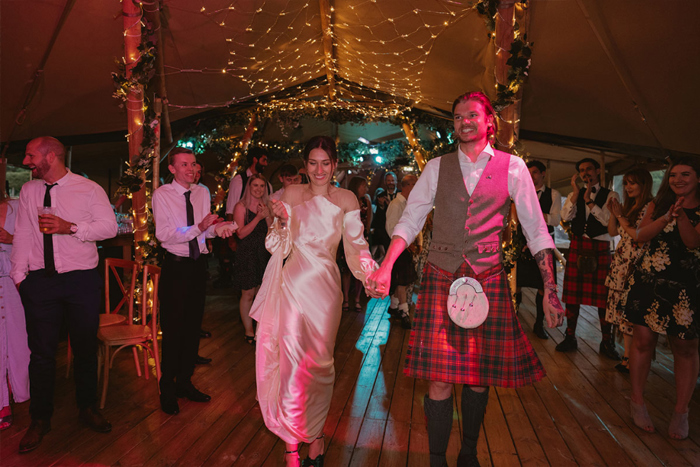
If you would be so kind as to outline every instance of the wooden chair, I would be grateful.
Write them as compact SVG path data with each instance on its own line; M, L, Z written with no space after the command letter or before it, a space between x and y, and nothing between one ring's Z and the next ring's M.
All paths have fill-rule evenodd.
M105 294L105 313L100 313L99 318L99 327L111 326L126 323L127 316L119 313L126 303L129 317L133 314L133 300L135 285L139 266L138 262L116 258L106 258L104 274L105 282L104 290ZM114 308L111 305L110 282L110 276L114 277L121 293L121 298ZM69 338L68 347L66 378L70 377L69 376L72 358L72 351ZM122 277L128 272L130 272L130 280L128 289L125 287Z
M152 356L155 362L155 369L158 383L161 376L160 367L160 359L157 339L158 335L158 293L160 274L160 268L153 265L144 265L143 272L141 303L139 314L140 324L133 324L133 306L130 311L130 316L125 324L116 325L99 328L98 337L102 343L104 351L103 366L104 364L103 387L100 408L104 408L109 379L109 371L116 355L121 349L132 346L136 363L138 376L141 376L136 347L141 347L145 349L143 353L145 373L145 377L149 380L148 361L148 354ZM118 347L114 351L110 357L110 347ZM149 287L149 279L152 283L152 287Z

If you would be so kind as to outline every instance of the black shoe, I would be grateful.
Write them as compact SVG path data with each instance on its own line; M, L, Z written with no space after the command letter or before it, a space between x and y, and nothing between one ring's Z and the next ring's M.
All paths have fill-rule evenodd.
M168 395L161 393L160 398L161 408L164 413L171 415L177 415L179 412L179 407L177 399L174 395Z
M98 410L93 407L88 407L90 408L80 409L79 416L80 421L94 431L101 433L107 433L111 431L112 427L111 425Z
M545 340L549 339L549 335L545 329L543 323L539 323L539 324L536 323L533 327L533 331L536 336L541 339Z
M388 310L389 316L390 314L390 319L393 318L400 318L400 313L398 309L399 308L395 308L389 307Z
M319 454L315 459L311 459L311 458L307 456L307 458L303 460L302 464L302 467L323 467L324 465L324 454Z
M20 442L19 447L19 453L22 454L32 451L40 445L44 435L48 433L51 429L51 425L49 420L38 420L32 420L29 428Z
M176 388L175 395L180 398L186 398L194 402L209 402L212 397L196 389L192 383L188 383L190 384L180 387Z
M577 350L578 346L576 337L573 335L566 335L563 341L560 342L555 348L556 351L561 352L569 352Z
M208 364L212 362L212 359L198 355L195 362L195 365L201 365Z
M211 332L201 329L200 330L200 338L211 338L212 336Z
M615 348L615 344L613 340L609 339L610 340L605 340L601 342L599 349L600 354L612 360L618 361L622 360Z
M404 329L411 329L411 323L410 318L408 312L404 312L399 318L401 322L401 327Z

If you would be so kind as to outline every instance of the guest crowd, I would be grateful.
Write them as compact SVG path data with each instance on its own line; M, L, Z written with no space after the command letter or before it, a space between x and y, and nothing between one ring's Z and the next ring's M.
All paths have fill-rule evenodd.
M303 169L287 163L275 171L281 186L275 193L265 175L269 155L259 148L247 152L248 167L232 178L222 217L212 212L212 196L198 181L203 170L190 149L174 148L167 157L172 180L153 192L152 205L156 234L164 251L159 297L162 337L160 404L165 414L179 414L179 397L206 404L212 398L193 385L194 365L211 362L198 354L203 314L210 252L220 268L215 286L240 290L239 310L245 342L255 347L258 399L267 427L286 443L285 463L300 466L299 445L310 443L309 456L302 465L324 465L324 428L335 381L333 350L342 312L363 311L364 296L390 298L389 317L410 332L405 373L430 382L424 402L432 466L443 466L453 420L452 386L462 384L462 440L458 466L477 465L476 446L491 386L518 387L540 381L546 374L517 317L503 267L502 241L512 203L519 221L519 234L526 243L517 265L517 305L523 287L536 288L534 336L549 340L548 328L566 323L565 338L555 346L560 353L578 350L577 328L581 304L596 307L602 333L599 354L619 362L615 369L631 377L630 414L635 425L649 433L656 430L645 404L644 391L659 335L665 335L673 351L676 397L667 432L672 439L685 439L689 433L688 410L699 372L697 311L700 288L700 161L691 157L676 158L667 169L655 196L650 172L636 167L624 173L622 197L604 185L600 163L588 157L577 162L567 198L545 184L548 166L537 160L527 162L491 147L498 122L490 102L483 93L466 93L453 103L456 151L428 162L420 175L385 172L378 187L359 175L350 179L346 191L334 181L339 157L332 138L312 137L303 153ZM62 323L66 322L73 354L78 420L97 432L109 432L112 426L96 408L99 310L102 291L97 242L116 236L118 224L106 193L99 185L67 169L63 144L49 136L29 141L23 163L32 171L32 180L22 187L19 200L1 199L0 215L0 431L14 424L10 403L30 400L31 422L18 447L21 453L36 449L51 430L57 351ZM482 322L469 326L454 316L466 283L489 300ZM562 287L556 283L554 231L563 222L571 238ZM411 288L421 274L421 290L411 318ZM429 213L432 217L432 238L421 235ZM419 257L428 255L424 270L418 270Z

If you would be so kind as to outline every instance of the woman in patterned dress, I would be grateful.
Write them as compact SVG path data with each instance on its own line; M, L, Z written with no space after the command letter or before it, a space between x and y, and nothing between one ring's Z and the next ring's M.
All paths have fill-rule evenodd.
M656 431L644 403L643 393L659 333L666 331L674 357L674 371L676 387L676 403L667 432L672 439L685 439L688 435L688 406L696 384L700 363L698 352L698 297L700 285L700 190L699 185L700 161L693 157L682 157L672 163L666 173L657 196L649 206L637 232L637 242L649 242L648 247L637 262L634 274L629 281L630 288L625 309L625 319L635 324L630 362L632 391L630 403L632 418L637 426L648 432Z
M631 267L643 252L643 246L636 242L636 231L644 215L647 205L652 199L651 191L653 182L650 173L644 169L638 168L628 171L623 177L624 196L622 205L613 197L608 203L608 208L612 214L608 223L608 232L612 237L620 235L621 239L614 254L610 270L605 282L609 290L605 320L617 326L624 337L624 355L621 362L614 368L623 373L629 373L629 355L632 339L633 325L621 318L624 312L627 294L625 288L627 280L632 271Z

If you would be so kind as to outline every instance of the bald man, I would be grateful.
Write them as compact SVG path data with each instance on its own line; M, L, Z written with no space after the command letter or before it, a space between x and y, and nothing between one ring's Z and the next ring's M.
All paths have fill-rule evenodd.
M80 421L96 432L111 432L111 425L97 410L97 359L99 315L102 279L97 270L98 258L96 242L116 236L117 222L107 195L98 184L71 172L65 167L65 147L53 137L41 137L28 142L23 163L32 170L32 179L21 188L11 259L11 277L19 289L25 311L29 347L31 351L29 370L31 403L29 409L32 421L19 446L20 454L35 450L51 427L56 367L55 358L61 323L66 320L73 352L77 403ZM40 213L47 206L50 213Z

